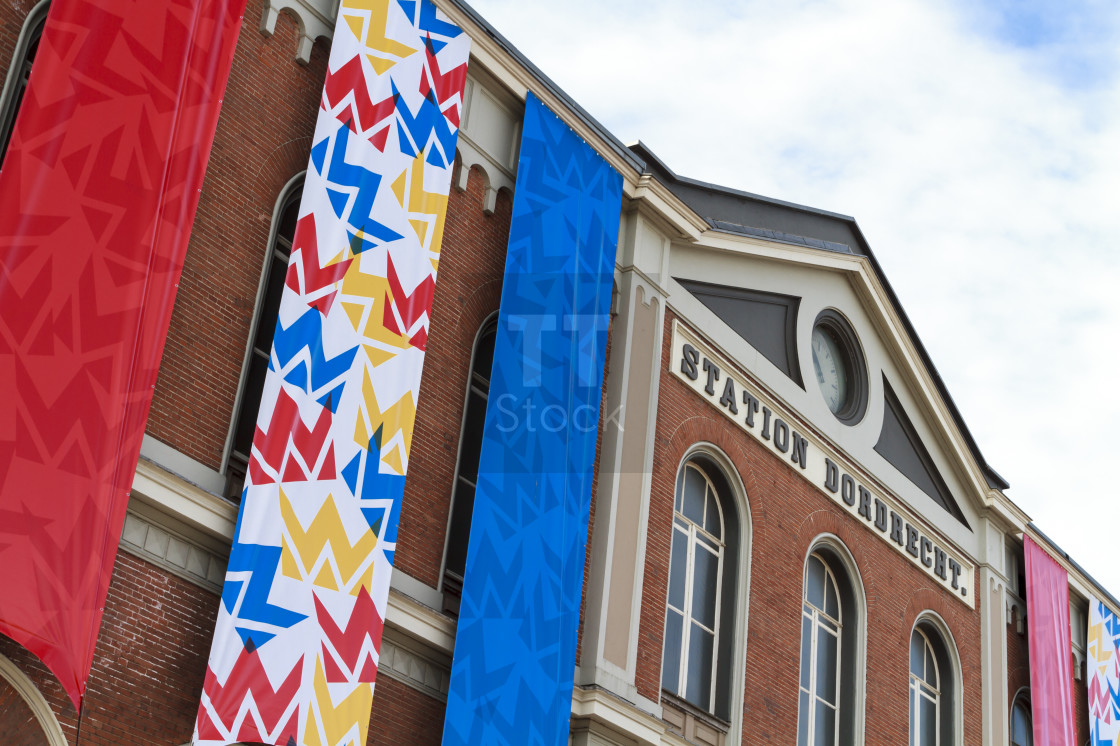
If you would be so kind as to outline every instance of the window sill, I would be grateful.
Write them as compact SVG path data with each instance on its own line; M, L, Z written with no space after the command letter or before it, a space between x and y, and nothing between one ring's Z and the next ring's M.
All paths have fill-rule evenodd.
M663 718L669 730L682 736L689 742L703 746L724 746L730 724L706 712L671 693L663 690L661 700L663 711Z

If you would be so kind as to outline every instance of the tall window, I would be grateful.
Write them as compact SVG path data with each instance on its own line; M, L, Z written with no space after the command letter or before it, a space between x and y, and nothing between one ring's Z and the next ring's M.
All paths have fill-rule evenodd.
M458 464L453 491L451 518L448 532L444 578L445 605L449 611L457 611L464 576L483 432L493 361L498 316L494 315L482 324L475 341L462 428L460 438Z
M928 619L918 623L913 630L910 641L910 674L909 678L910 722L909 746L946 746L955 742L954 694L956 685L954 669L945 637Z
M680 474L676 491L663 655L662 687L706 711L711 711L716 687L715 658L720 636L721 584L725 548L723 515L717 490L711 478L696 463L688 463Z
M17 44L5 84L0 107L0 165L5 157L12 134L16 118L24 97L45 24L49 2L40 2L31 10L26 19Z
M925 633L919 629L915 629L912 634L910 645L910 746L937 746L940 742L940 711L941 707L940 676L933 646Z
M298 214L302 189L302 179L293 183L281 196L275 214L270 249L265 262L253 323L250 330L251 343L243 370L241 386L236 406L231 435L232 439L227 464L227 497L238 501L243 488L273 340Z
M1011 746L1033 746L1033 727L1029 702L1023 695L1016 698L1012 709L1011 718Z
M802 620L802 651L801 658L798 743L815 746L837 744L839 737L839 720L838 716L842 647L843 609L835 573L818 553L812 553L806 564Z
M842 548L827 540L813 548L806 561L803 584L801 659L799 681L798 745L803 746L833 746L855 742L857 729L862 721L862 699L859 688L862 640L863 610L853 573L843 558L848 556Z

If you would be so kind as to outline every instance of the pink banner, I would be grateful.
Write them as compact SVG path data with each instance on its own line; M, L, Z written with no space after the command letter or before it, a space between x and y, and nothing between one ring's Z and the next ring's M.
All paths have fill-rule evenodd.
M26 647L56 674L77 708L84 693L170 316L246 0L54 0L0 178L0 454L0 631Z
M1068 579L1067 572L1029 537L1024 536L1024 545L1032 711L1035 746L1077 746L1073 699L1072 654L1070 628Z

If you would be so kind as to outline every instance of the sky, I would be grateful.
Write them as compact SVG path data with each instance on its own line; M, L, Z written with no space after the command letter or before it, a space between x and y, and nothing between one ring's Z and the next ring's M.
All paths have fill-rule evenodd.
M1120 4L1112 0L692 0L688 2L472 0L473 7L622 142L641 140L678 174L855 217L987 460L1012 486L1007 493L1043 530L1115 596L1120 597L1120 564L1112 560L1120 514L1120 255L1120 84Z

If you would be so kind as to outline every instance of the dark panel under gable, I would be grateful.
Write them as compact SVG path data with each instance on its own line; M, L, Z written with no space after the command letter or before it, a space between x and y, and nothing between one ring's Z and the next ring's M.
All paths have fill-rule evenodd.
M767 359L799 386L805 388L801 376L796 343L796 324L800 297L675 278L684 287Z
M965 526L971 528L901 404L886 378L884 376L884 413L882 429L878 441L873 449Z

